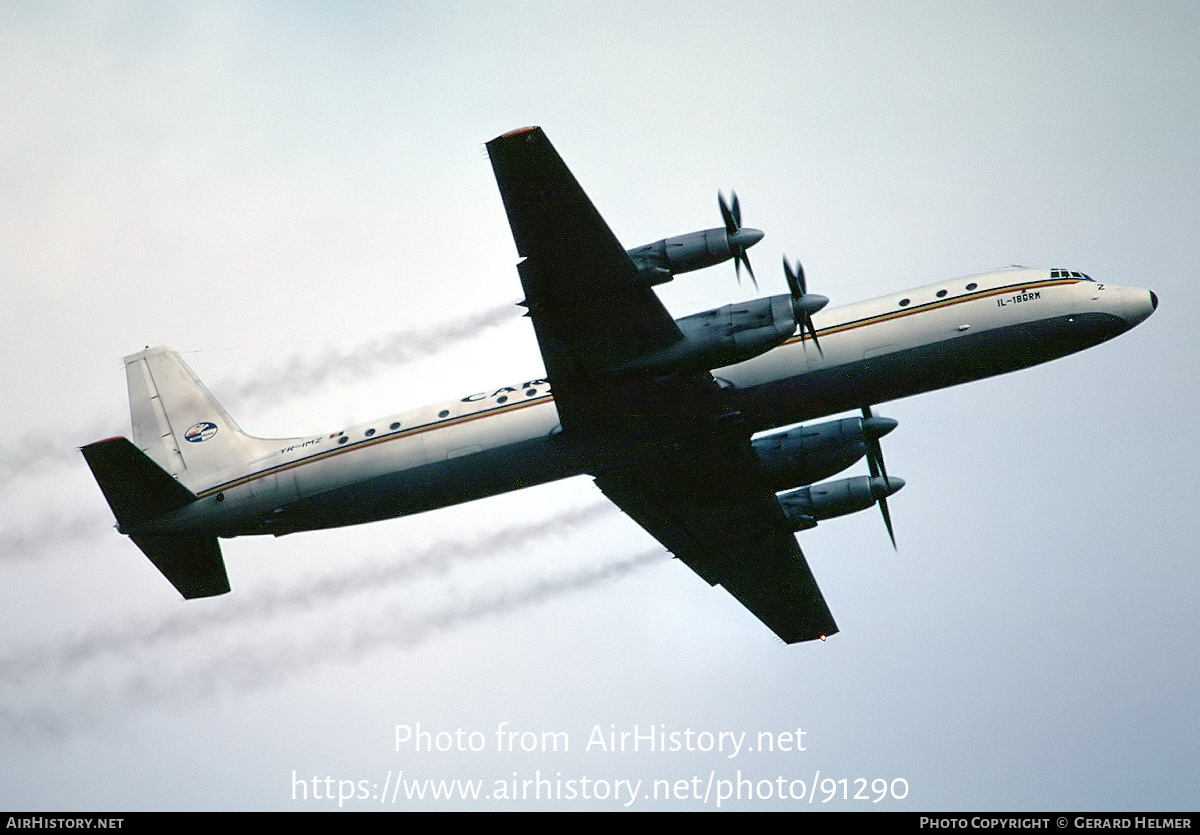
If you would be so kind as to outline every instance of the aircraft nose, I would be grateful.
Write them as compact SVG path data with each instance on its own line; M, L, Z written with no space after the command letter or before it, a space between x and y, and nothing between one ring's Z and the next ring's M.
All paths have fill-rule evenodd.
M1134 324L1139 323L1147 318L1158 309L1158 300L1157 296L1153 291L1147 290L1141 290L1141 297L1135 306L1134 315L1132 318Z
M1129 288L1123 293L1122 316L1131 328L1139 324L1150 316L1158 308L1158 297L1154 292L1144 289Z

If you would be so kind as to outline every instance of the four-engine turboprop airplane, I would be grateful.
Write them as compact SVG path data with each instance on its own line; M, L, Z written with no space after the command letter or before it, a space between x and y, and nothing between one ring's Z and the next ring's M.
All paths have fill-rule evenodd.
M752 274L746 252L763 234L741 226L739 201L719 199L725 226L624 250L540 129L525 127L492 140L487 147L521 260L518 267L546 375L331 433L275 440L246 436L173 351L154 347L126 358L133 435L92 443L82 450L119 524L186 599L221 594L230 589L217 538L293 532L361 523L428 510L582 473L590 474L608 497L711 585L721 584L787 643L826 637L838 629L797 543L795 532L878 503L891 533L886 498L904 483L885 471L878 439L897 423L871 414L876 403L1035 365L1098 344L1130 329L1153 313L1158 300L1150 291L1098 283L1082 273L1059 269L1012 269L953 280L834 309L822 309L828 300L807 292L803 271L783 262L790 292L673 319L651 288L675 275L732 259ZM865 456L871 475L827 481ZM863 415L793 426L855 409Z

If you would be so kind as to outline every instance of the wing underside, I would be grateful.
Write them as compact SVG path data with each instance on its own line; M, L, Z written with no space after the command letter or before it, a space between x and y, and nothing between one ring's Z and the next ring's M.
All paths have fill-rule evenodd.
M750 433L729 396L707 372L692 371L659 375L626 371L639 356L663 348L684 337L649 285L639 280L638 270L539 127L526 128L497 137L487 147L520 256L519 273L563 427L562 440L581 450L599 487L610 499L710 584L721 584L787 643L831 635L838 630L751 446Z
M838 629L772 490L768 487L749 441L750 434L737 413L728 409L717 383L690 375L647 381L643 392L653 409L640 415L638 436L612 434L622 440L619 450L597 445L605 452L594 471L597 485L619 507L711 585L720 584L787 643L823 638Z

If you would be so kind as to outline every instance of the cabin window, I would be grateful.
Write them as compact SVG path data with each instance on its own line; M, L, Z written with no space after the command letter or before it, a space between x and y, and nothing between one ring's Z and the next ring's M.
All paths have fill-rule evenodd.
M444 418L448 416L450 414L448 410L441 410L438 415L440 418Z
M338 438L338 443L341 444L345 443L349 440L347 436L342 436Z
M376 431L374 428L370 428L364 432L367 437L370 437L374 435Z
M527 397L531 397L537 394L537 390L533 388L525 390L525 394Z
M899 305L901 307L905 307L910 304L911 300L906 298L900 300Z
M390 424L390 428L391 430L395 430L399 428L401 424L398 422L394 422Z
M972 283L967 284L965 289L969 291L973 291L978 287L977 283L972 282Z
M497 398L497 402L502 404L506 402L507 402L507 396L503 395L501 395L501 396Z
M946 296L948 291L944 290L939 290L936 294L937 298L942 298Z

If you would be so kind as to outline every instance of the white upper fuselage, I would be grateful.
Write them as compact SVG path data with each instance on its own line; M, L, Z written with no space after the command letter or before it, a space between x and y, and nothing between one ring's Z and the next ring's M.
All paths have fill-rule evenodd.
M759 357L712 372L722 384L745 392L745 413L755 432L1042 362L1116 336L1149 316L1157 302L1148 291L1099 283L1063 270L1012 269L957 279L819 312L814 317L821 353L807 336L798 335ZM538 377L322 435L274 441L265 454L188 486L199 500L151 524L156 531L204 531L225 536L247 533L274 533L355 523L429 509L583 472L587 467L557 437L559 418L547 382Z

